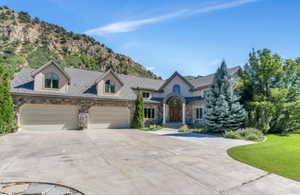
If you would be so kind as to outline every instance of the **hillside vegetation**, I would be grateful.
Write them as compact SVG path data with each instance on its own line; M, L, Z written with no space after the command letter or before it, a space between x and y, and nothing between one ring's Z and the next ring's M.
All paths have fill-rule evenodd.
M90 70L105 71L112 68L115 72L151 78L159 78L154 74L147 70L141 65L135 62L130 58L124 55L115 53L109 48L86 35L82 34L76 34L72 32L68 32L62 27L42 21L37 18L33 18L25 12L17 12L4 6L0 8L0 64L6 68L13 72L23 67L27 67L36 68L42 65L51 59L55 60L63 66L85 69Z

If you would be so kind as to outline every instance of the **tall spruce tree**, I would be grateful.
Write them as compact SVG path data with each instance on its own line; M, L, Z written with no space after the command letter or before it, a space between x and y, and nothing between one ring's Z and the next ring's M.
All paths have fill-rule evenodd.
M3 134L11 132L12 129L14 125L14 117L13 102L10 91L10 75L7 73L5 71L1 65L0 70L0 133Z
M144 127L144 101L143 97L140 93L140 91L137 96L135 108L135 110L133 118L132 125L130 125L134 128L135 128L139 129Z
M228 72L226 63L223 61L221 65L218 69L213 80L213 83L210 90L206 94L204 100L205 109L204 122L205 126L209 131L214 132L223 132L229 130L235 130L241 127L244 122L246 117L246 113L243 107L239 102L239 97L234 93L233 84L230 76Z

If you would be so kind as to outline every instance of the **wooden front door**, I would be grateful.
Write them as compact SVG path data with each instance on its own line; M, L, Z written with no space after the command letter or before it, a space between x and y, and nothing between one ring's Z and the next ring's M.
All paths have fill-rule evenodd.
M182 118L182 103L181 99L175 96L174 96L170 98L167 103L168 103L169 109L169 121L172 122L181 122Z
M170 122L180 122L182 117L180 116L182 116L181 113L181 107L177 106L171 106L169 107L170 111Z

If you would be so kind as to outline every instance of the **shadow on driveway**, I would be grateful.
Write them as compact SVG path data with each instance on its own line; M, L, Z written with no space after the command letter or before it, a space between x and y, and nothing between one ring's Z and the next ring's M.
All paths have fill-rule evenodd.
M202 138L224 138L219 135L204 134L196 133L168 133L166 134L162 134L162 136L168 136L183 137L187 137Z

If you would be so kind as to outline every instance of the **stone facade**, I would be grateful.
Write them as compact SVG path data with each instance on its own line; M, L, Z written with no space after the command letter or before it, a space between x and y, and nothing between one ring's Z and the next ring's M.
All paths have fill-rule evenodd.
M87 129L88 127L89 113L89 109L94 106L115 106L128 107L130 111L130 121L132 120L135 109L135 101L122 101L102 100L90 98L90 99L63 97L38 96L22 95L13 95L14 103L15 107L16 123L18 128L20 125L20 108L25 104L40 104L63 105L73 105L78 106L78 125L79 129ZM198 101L196 102L191 102L186 104L185 110L186 116L186 123L192 125L199 124L202 122L196 118L196 108L200 108L202 106L202 102ZM162 124L163 120L163 104L153 103L149 103L145 102L144 108L154 108L155 114L153 119L145 119L145 125L147 126L151 124Z
M203 109L203 102L201 101L195 101L197 102L192 102L187 104L186 109L186 118L187 124L196 125L200 125L202 121L202 120L197 119L196 116L196 110L197 108L201 108L202 107Z
M161 104L149 103L145 103L144 106L144 108L154 108L154 113L155 111L154 118L155 119L145 119L145 121L144 121L146 126L150 125L151 124L161 124L162 122L162 106Z

